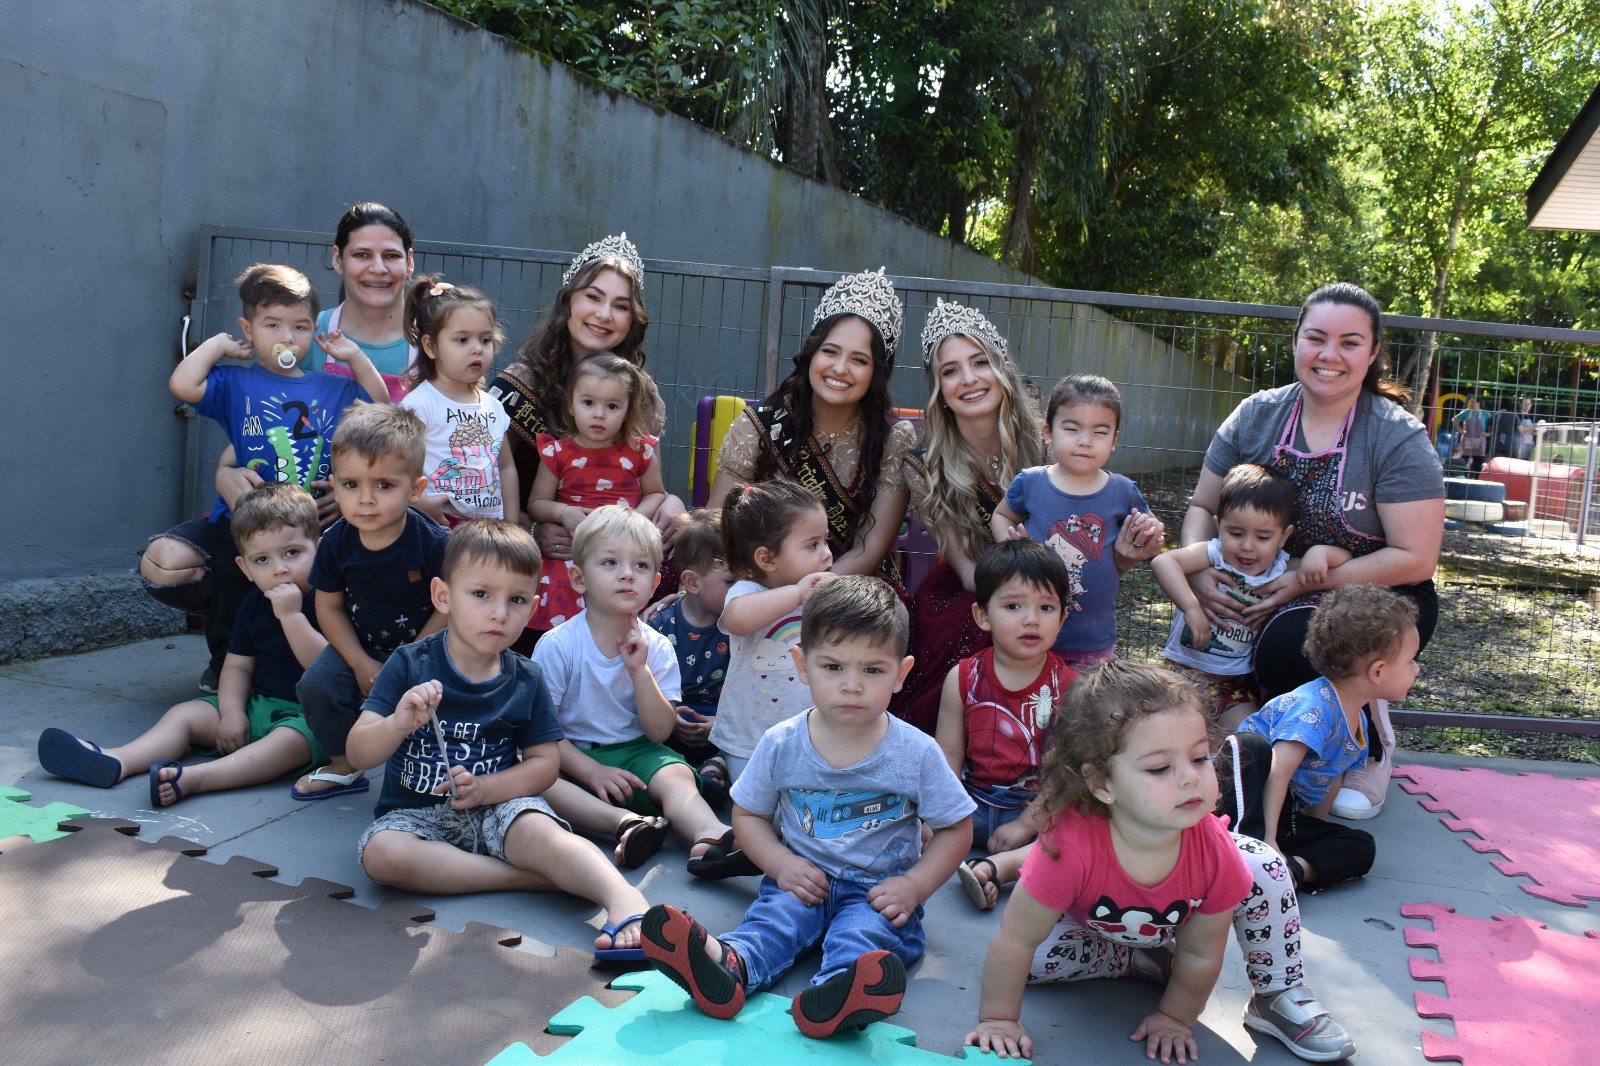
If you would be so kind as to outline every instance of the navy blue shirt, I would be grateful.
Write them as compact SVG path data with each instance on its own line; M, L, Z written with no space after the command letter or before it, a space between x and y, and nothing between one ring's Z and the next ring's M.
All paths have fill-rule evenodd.
M563 737L541 670L532 661L508 651L501 652L500 673L489 681L477 683L464 680L451 663L446 649L446 632L441 631L397 650L384 665L361 709L388 717L408 690L426 680L440 680L444 691L437 715L449 749L441 754L430 722L410 734L388 761L375 814L379 817L395 809L437 806L448 799L448 794L433 795L450 765L462 765L476 776L494 773L518 763L522 750Z
M397 648L414 640L433 614L429 582L440 573L448 531L419 510L408 509L406 526L394 543L379 551L370 551L362 545L359 532L342 518L329 527L318 546L309 581L315 590L344 593L347 610L365 652L381 662Z
M679 664L683 703L715 706L718 702L730 661L730 641L715 622L705 628L693 626L685 616L680 599L653 617L648 624L664 635L672 645Z
M247 592L237 614L227 653L254 658L253 688L256 694L297 703L296 687L303 671L274 612L270 601L258 587L252 586ZM315 628L317 627L311 592L307 592L302 602L302 611Z

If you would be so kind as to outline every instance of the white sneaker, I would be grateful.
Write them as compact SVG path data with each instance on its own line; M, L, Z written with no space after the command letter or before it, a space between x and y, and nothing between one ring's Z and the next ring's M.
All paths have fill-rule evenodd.
M1392 772L1396 742L1392 724L1389 718L1387 701L1377 700L1369 723L1380 741L1381 757L1375 759L1370 755L1361 770L1345 772L1341 788L1335 797L1330 811L1335 817L1357 821L1375 818L1383 808Z
M1243 1021L1248 1028L1276 1037L1300 1058L1318 1062L1338 1061L1350 1057L1356 1050L1347 1033L1318 1002L1308 988L1301 986L1274 993L1252 995L1244 1010Z

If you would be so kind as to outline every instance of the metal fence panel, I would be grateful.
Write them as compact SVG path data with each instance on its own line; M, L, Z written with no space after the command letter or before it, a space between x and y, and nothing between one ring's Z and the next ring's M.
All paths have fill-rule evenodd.
M1449 459L1451 428L1469 393L1483 394L1495 412L1530 399L1534 421L1544 420L1537 461L1547 473L1526 525L1451 523L1440 564L1441 625L1408 706L1426 714L1448 712L1498 715L1533 728L1600 729L1600 624L1600 526L1595 525L1594 463L1600 407L1600 332L1385 316L1391 366L1405 372L1427 353L1436 369L1421 412L1452 476L1469 474L1465 461ZM1244 396L1293 381L1292 329L1297 308L896 276L893 280L906 303L906 321L890 386L894 405L919 410L928 400L919 333L937 298L954 299L985 311L1006 337L1019 370L1044 394L1065 373L1089 370L1110 377L1124 392L1123 433L1111 466L1134 477L1175 540L1195 477L1215 427ZM780 266L770 270L646 260L645 299L651 315L648 362L668 407L665 478L669 489L685 494L696 401L705 394L765 395L790 369L820 295L840 274ZM482 287L500 310L501 322L513 346L527 336L557 289L571 252L424 243L417 245L418 269ZM232 325L239 313L231 279L253 261L282 261L306 271L329 305L338 291L324 234L218 229L208 231L194 341ZM1173 610L1142 567L1124 580L1118 642L1125 655L1158 657ZM225 442L214 425L192 422L190 513L209 505L215 457Z

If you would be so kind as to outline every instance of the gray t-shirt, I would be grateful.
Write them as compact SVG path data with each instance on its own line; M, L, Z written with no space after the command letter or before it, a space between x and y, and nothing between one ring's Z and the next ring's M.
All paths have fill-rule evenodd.
M1395 403L1364 390L1358 398L1340 482L1342 517L1348 527L1383 540L1384 532L1376 507L1381 504L1444 498L1443 470L1422 424ZM1250 462L1270 467L1301 392L1299 383L1250 395L1232 412L1217 431L1204 458L1205 468L1223 477L1236 465ZM1297 424L1292 444L1297 451L1309 451L1302 432Z
M760 740L749 763L732 788L733 802L752 813L773 817L778 836L790 850L812 862L831 878L870 884L907 872L920 858L922 819L935 829L947 828L973 813L975 804L950 768L933 738L903 721L890 716L886 736L869 756L847 767L834 768L814 749L807 730L812 710L772 727Z

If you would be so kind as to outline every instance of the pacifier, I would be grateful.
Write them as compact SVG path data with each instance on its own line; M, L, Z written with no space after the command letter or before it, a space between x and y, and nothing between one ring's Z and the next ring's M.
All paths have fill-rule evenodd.
M298 346L287 344L275 344L272 353L279 366L285 370L293 369L298 361L299 351Z

